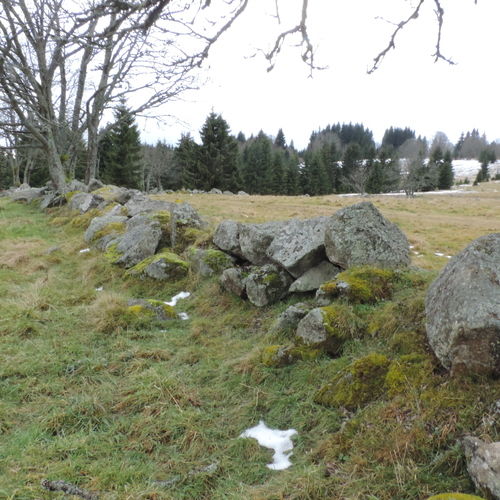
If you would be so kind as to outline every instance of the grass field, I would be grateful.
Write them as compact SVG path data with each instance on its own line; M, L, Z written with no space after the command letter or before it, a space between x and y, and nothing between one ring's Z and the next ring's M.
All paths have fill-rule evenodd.
M500 183L482 185L479 192L453 196L428 195L411 199L378 196L368 198L406 232L415 252L413 262L432 272L413 273L405 282L396 284L393 299L370 306L351 306L366 327L347 342L340 357L333 359L325 355L281 368L269 367L260 361L265 346L291 343L290 333L274 331L273 324L278 314L297 297L273 307L258 309L221 291L216 279L200 281L195 275L174 283L161 284L124 277L123 270L107 263L100 252L78 253L84 246L81 228L71 224L55 225L34 207L0 201L0 499L65 498L63 494L44 491L40 485L42 479L67 481L107 499L318 499L419 500L444 491L474 492L457 439L469 432L491 440L500 440L500 425L489 413L500 394L500 381L477 379L452 380L437 364L425 345L421 302L428 282L448 259L434 255L435 251L452 256L479 235L500 231ZM330 379L348 368L351 363L376 352L402 367L408 354L418 354L426 370L405 378L397 391L384 393L358 408L329 407L314 402L314 394ZM318 198L201 196L174 194L167 199L188 201L213 223L226 218L251 221L327 215L360 199L331 196ZM273 453L258 446L254 440L237 438L240 433L263 418L270 427L297 430L291 469L273 472L265 467ZM173 320L165 323L127 321L126 302L129 298L153 298L167 300L184 289L193 295L177 305L177 310L189 312L190 321Z

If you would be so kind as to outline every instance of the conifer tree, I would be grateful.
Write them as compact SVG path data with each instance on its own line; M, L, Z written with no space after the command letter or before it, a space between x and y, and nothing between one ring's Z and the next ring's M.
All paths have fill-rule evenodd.
M115 112L115 122L108 132L101 138L99 165L102 179L108 183L131 188L136 188L140 187L141 179L141 152L140 135L134 117L123 101Z
M438 186L439 189L445 190L449 189L453 186L454 176L452 165L452 157L449 149L445 154L441 163L439 167Z
M241 175L244 189L250 193L267 194L271 193L272 165L272 142L261 130L255 139L250 140L244 151L243 156Z
M174 162L180 173L180 186L187 189L200 188L201 186L200 178L198 174L198 146L189 133L185 134L182 134L174 154Z
M274 142L274 146L278 148L285 149L286 147L286 142L284 133L282 129L281 128L279 129Z
M198 159L199 159L198 171L200 178L201 188L207 190L214 188L233 191L239 189L238 154L238 147L236 139L230 135L229 125L221 116L211 112L207 118L200 132L202 143L199 149Z

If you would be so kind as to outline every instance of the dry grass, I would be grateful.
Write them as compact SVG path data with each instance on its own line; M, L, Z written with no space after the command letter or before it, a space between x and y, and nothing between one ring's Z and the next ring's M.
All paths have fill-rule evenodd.
M427 269L440 269L447 261L446 255L454 255L479 236L500 231L500 182L491 182L466 189L463 194L420 194L415 197L373 195L365 197L332 195L315 197L202 195L181 194L159 195L155 197L170 201L187 202L193 206L214 225L225 219L230 219L242 222L261 222L291 218L308 218L321 215L331 215L341 208L362 201L371 201L388 218L399 226L406 234L413 249L412 259L414 264ZM444 253L444 257L436 256L435 252Z

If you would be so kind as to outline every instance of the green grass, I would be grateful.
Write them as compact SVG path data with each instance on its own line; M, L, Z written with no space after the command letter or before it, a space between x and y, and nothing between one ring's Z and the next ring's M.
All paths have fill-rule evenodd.
M338 360L324 356L282 368L264 367L259 358L265 345L291 343L289 334L274 331L272 325L285 304L259 309L221 291L216 279L200 281L193 277L166 284L126 277L122 269L110 265L99 252L78 253L84 246L81 229L70 224L55 226L33 207L0 201L0 498L15 499L63 498L62 494L42 491L41 479L63 480L100 494L103 499L305 499L334 498L383 500L396 499L419 499L448 490L474 493L457 439L468 432L499 440L499 426L482 420L500 391L499 381L483 380L452 381L436 365L424 345L414 343L435 367L432 382L424 386L409 385L406 392L391 398L386 395L354 411L316 405L313 395L333 376L353 361L374 351L395 360L400 354L393 337L412 330L421 335L422 325L406 325L383 332L384 314L407 316L411 304L419 304L409 286L422 293L427 279L410 279L394 291L394 305L412 299L409 307L387 307L390 303L356 306L366 322L378 311L379 321L365 337L348 342ZM128 298L169 299L181 290L192 291L192 297L178 303L177 310L189 312L191 320L136 326L119 322ZM237 438L240 433L263 418L270 427L297 429L292 468L280 472L267 469L272 452L259 447L254 440ZM216 463L216 471L195 473L201 468ZM176 479L171 487L155 482ZM94 290L104 285L104 293ZM54 245L58 250L46 253Z

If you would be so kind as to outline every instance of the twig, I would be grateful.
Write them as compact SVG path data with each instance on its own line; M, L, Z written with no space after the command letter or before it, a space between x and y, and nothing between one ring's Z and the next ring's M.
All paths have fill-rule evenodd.
M99 495L80 488L73 484L61 480L55 481L51 481L44 478L41 482L41 486L45 489L49 491L61 491L69 495L79 496L85 500L99 500Z

